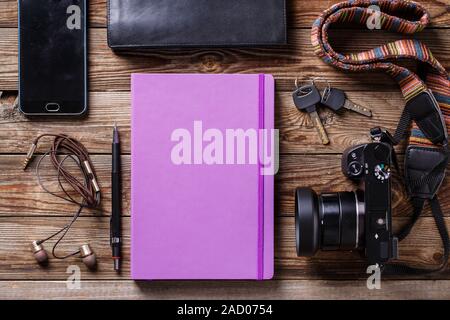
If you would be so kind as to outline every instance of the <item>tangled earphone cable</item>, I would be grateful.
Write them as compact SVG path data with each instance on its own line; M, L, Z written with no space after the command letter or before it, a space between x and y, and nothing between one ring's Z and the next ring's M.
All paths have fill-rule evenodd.
M66 135L60 134L42 134L34 140L25 160L23 166L24 171L27 168L37 147L39 140L45 137L54 137L54 140L49 151L42 157L49 156L52 164L58 172L58 181L60 186L66 195L74 202L74 201L68 194L62 185L61 178L63 178L83 199L86 203L86 207L95 208L100 204L100 189L98 185L95 172L87 149L78 141ZM85 183L81 182L64 167L64 163L69 158L75 159L85 178ZM59 155L64 155L64 151L68 151L68 154L61 160L57 159ZM45 191L54 195L56 194L50 192L44 188ZM37 169L39 171L39 164Z
M30 163L37 148L39 140L45 137L55 137L49 150L40 157L36 167L36 177L41 188L47 193L66 201L79 206L79 208L74 214L71 220L63 228L44 239L33 242L33 248L36 259L40 262L46 262L48 258L42 246L43 243L59 235L60 236L53 246L52 251L53 258L62 260L80 254L88 267L95 265L95 257L89 245L84 245L76 252L61 256L57 255L56 251L57 247L64 238L78 218L84 208L98 208L101 200L100 190L95 172L88 152L84 145L80 142L64 134L42 134L34 140L23 164L24 171ZM44 184L42 180L41 171L42 161L49 156L50 161L57 172L57 182L64 195L49 190ZM73 160L81 172L83 177L82 181L70 172L65 166L65 162L69 159ZM80 196L82 200L78 201L74 199L64 185L64 181Z

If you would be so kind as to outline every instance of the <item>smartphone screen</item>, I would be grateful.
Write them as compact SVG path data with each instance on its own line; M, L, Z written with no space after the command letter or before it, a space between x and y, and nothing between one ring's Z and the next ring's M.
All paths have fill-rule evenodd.
M19 84L20 108L25 114L32 115L42 114L47 115L81 115L87 110L87 94L86 25L85 16L86 0L19 0Z

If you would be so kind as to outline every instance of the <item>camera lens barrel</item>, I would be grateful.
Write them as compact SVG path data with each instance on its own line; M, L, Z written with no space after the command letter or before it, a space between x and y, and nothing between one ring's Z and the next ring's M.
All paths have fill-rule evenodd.
M320 223L318 203L318 198L316 193L310 188L299 188L296 190L295 203L295 210L296 240L297 256L312 256L320 249Z
M341 227L340 225L341 233L340 250L350 250L357 249L363 246L364 242L364 217L365 213L364 194L361 190L354 192L343 192L339 193L340 197L341 211Z
M331 193L318 195L310 188L300 188L296 190L295 205L297 255L302 256L310 256L315 254L319 249L327 251L334 250L352 250L360 248L364 245L364 216L365 212L364 195L363 191Z
M341 229L340 227L342 216L342 212L341 208L340 197L338 193L334 193L332 194L324 194L319 197L319 215L321 218L322 224L321 222L322 228L321 229L322 239L321 250L338 250L340 246Z

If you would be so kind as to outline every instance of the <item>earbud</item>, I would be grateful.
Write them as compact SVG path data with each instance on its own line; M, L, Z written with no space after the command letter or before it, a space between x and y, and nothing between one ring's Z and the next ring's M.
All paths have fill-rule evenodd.
M97 265L96 258L95 254L90 247L89 244L85 244L80 247L80 254L83 262L88 268L92 270L96 268Z
M47 253L42 245L40 241L33 241L32 245L31 245L33 253L34 256L38 263L42 265L48 263L48 257Z
M60 189L66 195L57 197L73 204L78 204L78 209L73 218L61 228L46 238L34 241L31 245L33 255L38 263L45 266L49 260L49 256L42 245L50 239L57 238L54 242L51 252L52 257L58 260L63 260L79 256L88 269L95 269L97 264L95 254L88 244L81 245L78 250L59 255L56 251L57 247L61 242L69 231L74 223L80 215L84 208L97 208L100 204L100 190L97 180L96 174L91 161L90 156L84 145L79 141L64 134L43 133L34 139L27 154L22 167L25 171L32 161L40 139L47 137L53 137L54 139L50 149L41 156L36 166L36 176L39 184L46 193L56 196L55 192L51 192L42 184L40 170L42 162L46 157L50 157L50 161L57 172L56 178L59 183ZM84 179L80 179L69 170L65 169L65 161L68 157L74 160ZM64 181L82 198L79 203L75 201L63 185ZM56 156L63 153L67 156L60 159Z
M96 269L97 263L95 254L89 245L90 244L85 244L80 247L79 252L83 262L88 269L92 270ZM46 265L49 259L48 255L43 246L41 240L37 240L32 242L31 247L35 258L40 265Z

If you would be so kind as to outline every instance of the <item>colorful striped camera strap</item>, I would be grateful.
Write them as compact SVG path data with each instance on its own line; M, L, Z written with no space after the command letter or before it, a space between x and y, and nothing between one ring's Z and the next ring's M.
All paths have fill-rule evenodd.
M383 0L375 1L359 0L339 3L326 10L314 23L312 29L312 44L316 54L326 62L346 71L366 71L377 70L386 72L398 83L407 102L424 92L431 91L438 103L447 125L450 126L450 82L449 75L443 67L434 57L432 53L424 43L413 39L403 39L366 51L344 55L334 51L328 41L328 28L333 24L355 23L368 27L379 28L390 31L408 34L412 34L423 30L430 21L429 13L419 4L409 1L393 1ZM418 75L406 68L392 62L406 59L413 60L424 63L427 67L425 79L421 79ZM409 143L424 145L434 145L425 136L417 126L413 126ZM411 21L399 17L411 17Z
M444 253L441 266L436 269L426 269L414 268L398 264L385 266L393 272L420 273L446 270L450 249L450 243L445 221L436 194L444 178L448 160L448 128L450 128L450 79L447 72L424 43L413 39L398 40L369 50L356 53L344 54L335 51L329 43L328 32L331 25L344 24L359 24L368 29L378 29L407 34L413 34L421 31L430 23L430 16L426 9L416 2L400 0L351 0L334 5L320 15L313 24L311 36L315 53L325 62L345 71L382 71L390 75L399 85L406 102L406 106L399 123L394 139L397 144L410 132L405 164L405 184L412 201L414 209L412 221L398 235L400 241L407 236L420 215L427 200L430 202L435 220L444 245ZM401 60L412 60L420 63L417 73L397 64ZM419 169L417 163L427 162L429 158L437 159L429 171L416 173ZM425 184L431 190L424 191Z

